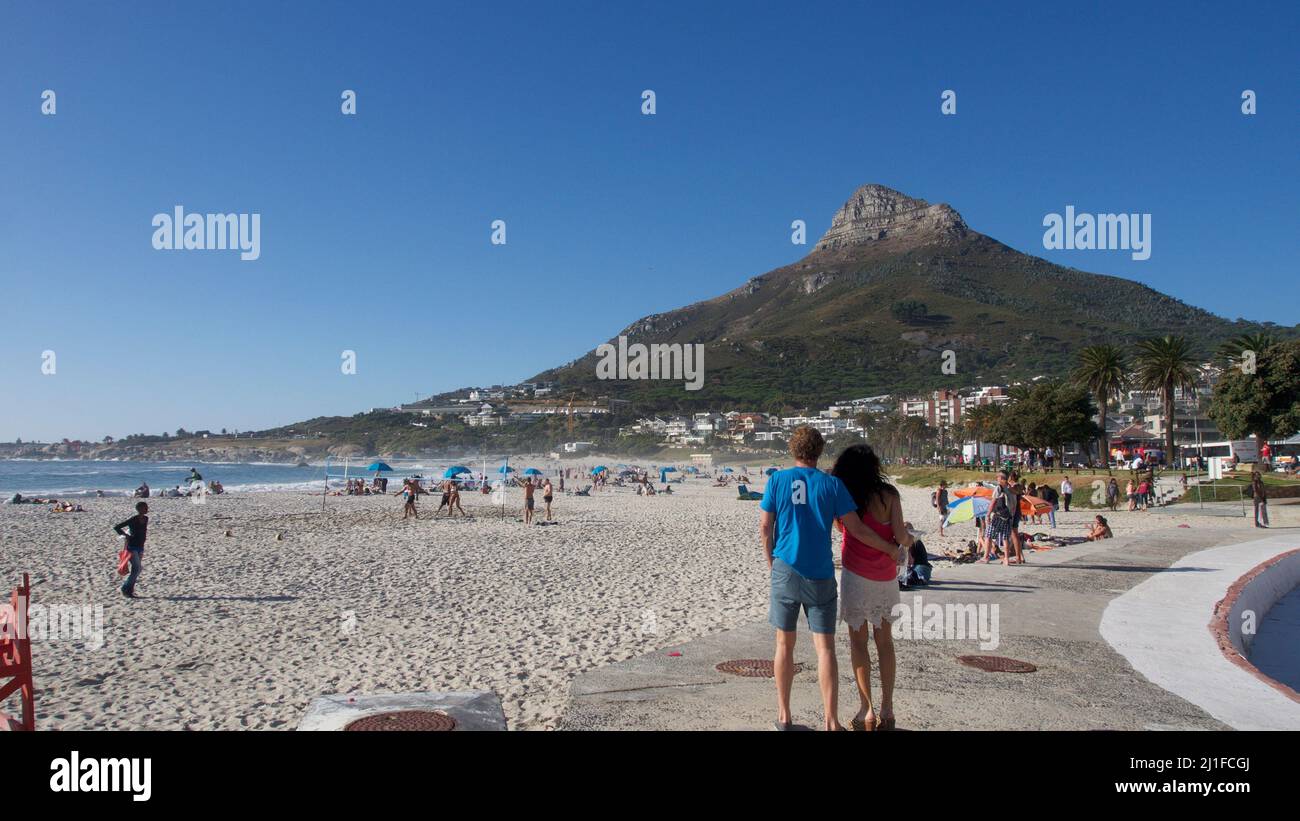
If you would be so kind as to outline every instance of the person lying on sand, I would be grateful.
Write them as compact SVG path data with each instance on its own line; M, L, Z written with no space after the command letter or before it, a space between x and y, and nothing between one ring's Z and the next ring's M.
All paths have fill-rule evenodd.
M956 548L946 547L942 548L943 555L955 563L963 563L976 561L981 551L980 547L974 540L970 540L964 548Z

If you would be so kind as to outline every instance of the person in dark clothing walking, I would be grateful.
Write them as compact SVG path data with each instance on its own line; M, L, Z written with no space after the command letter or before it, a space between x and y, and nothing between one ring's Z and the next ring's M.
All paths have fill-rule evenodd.
M120 536L125 536L126 540L125 546L130 556L130 572L121 589L124 596L128 598L136 598L134 588L142 569L142 560L148 528L148 504L142 501L136 504L136 515L112 528Z

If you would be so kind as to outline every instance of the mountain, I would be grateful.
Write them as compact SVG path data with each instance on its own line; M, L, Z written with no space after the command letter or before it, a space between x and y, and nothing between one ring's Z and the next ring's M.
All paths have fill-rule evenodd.
M1230 321L1126 279L1067 268L1021 252L971 229L957 211L945 204L932 205L875 183L860 187L835 214L830 228L804 259L755 277L719 297L640 319L621 332L630 343L700 343L704 344L704 388L687 392L681 380L597 380L597 351L533 377L568 389L620 397L646 409L745 408L774 411L875 394L1003 382L1045 374L1065 377L1083 346L1105 342L1125 344L1156 335L1181 334L1193 340L1207 357L1222 340L1267 327L1246 321ZM943 351L955 353L955 374L942 373ZM1274 333L1289 337L1294 331L1268 326Z

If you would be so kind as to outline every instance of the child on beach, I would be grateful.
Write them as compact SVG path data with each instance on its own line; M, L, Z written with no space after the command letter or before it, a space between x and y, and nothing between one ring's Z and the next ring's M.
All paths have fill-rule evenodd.
M142 560L148 528L148 504L142 501L135 504L136 514L112 528L117 534L126 538L125 548L130 555L130 572L121 589L124 596L128 598L137 598L134 589L142 569Z

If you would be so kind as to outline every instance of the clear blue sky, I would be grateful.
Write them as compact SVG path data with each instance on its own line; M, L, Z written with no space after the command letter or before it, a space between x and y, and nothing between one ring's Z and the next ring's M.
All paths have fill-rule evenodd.
M1062 264L1129 277L1221 315L1296 324L1300 295L1297 260L1300 11L1295 3L990 4L494 3L490 4L246 2L206 4L5 3L0 21L0 440L77 438L191 428L261 428L325 414L348 414L464 385L513 382L580 355L639 317L712 296L803 255L788 239L791 219L806 219L812 243L856 186L873 181L958 209L974 229ZM1143 263L1122 252L1043 251L1041 219L1071 204L1084 211L1151 212L1154 253ZM262 259L243 263L235 253L154 251L151 218L179 204L194 212L260 212ZM340 114L341 90L358 91L358 116ZM489 244L491 220L507 220L508 245ZM958 116L938 113L943 89L958 92ZM1259 114L1241 115L1240 93L1257 91ZM658 93L658 114L640 114L642 89ZM57 115L41 116L40 93L57 91ZM342 350L358 352L358 374L340 373ZM41 351L57 353L57 374L41 375Z

